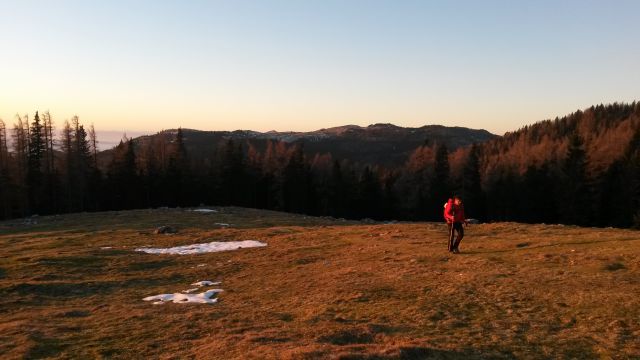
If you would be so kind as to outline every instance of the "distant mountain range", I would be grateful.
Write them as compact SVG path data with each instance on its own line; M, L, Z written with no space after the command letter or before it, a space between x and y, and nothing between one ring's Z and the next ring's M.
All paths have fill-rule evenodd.
M260 132L248 130L224 131L203 131L191 129L183 129L187 150L194 155L212 152L220 142L230 139L246 145L250 144L260 151L265 149L268 141L281 141L303 145L307 156L330 153L335 159L344 159L365 164L397 165L403 163L411 152L419 146L426 144L446 144L451 151L475 143L481 143L498 137L488 131L458 127L447 127L439 125L429 125L415 128L398 126L391 124L375 124L365 127L351 125L329 128L308 132ZM176 129L162 131L156 134L134 138L135 143L145 144L156 137L165 137L168 142L175 137ZM107 157L110 151L106 150L103 155Z
M185 144L191 156L210 157L222 142L231 139L244 146L252 146L260 152L265 151L268 141L281 141L291 144L301 144L309 158L318 154L331 154L334 159L345 159L362 164L377 164L390 167L402 165L407 161L412 152L422 145L446 144L451 154L450 161L455 176L460 172L470 144L481 144L481 164L483 177L500 168L522 174L529 166L554 165L560 164L566 155L569 139L573 133L579 134L584 144L588 162L588 171L592 174L600 174L627 152L633 137L640 129L640 104L634 102L630 104L618 103L593 106L553 120L545 120L499 136L483 130L435 125L428 125L415 128L398 126L391 124L375 124L367 126L348 125L307 132L260 132L248 130L224 131L206 131L183 129ZM140 150L151 141L161 139L166 143L174 141L177 129L170 129L151 135L146 135L133 138ZM101 151L98 162L104 166L109 163L113 150Z

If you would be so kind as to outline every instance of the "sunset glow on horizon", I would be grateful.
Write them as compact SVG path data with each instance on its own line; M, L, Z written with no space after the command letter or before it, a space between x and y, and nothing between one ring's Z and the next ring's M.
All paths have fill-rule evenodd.
M640 48L636 45L640 27L637 17L640 1L542 1L534 3L499 1L193 1L184 3L176 1L97 2L87 1L0 1L2 58L0 69L0 118L10 127L18 115L50 111L57 127L77 113L83 123L93 123L98 131L150 132L179 127L207 130L307 131L336 126L387 123L411 127L435 124L483 129L499 134L596 104L639 100L637 89L640 82Z

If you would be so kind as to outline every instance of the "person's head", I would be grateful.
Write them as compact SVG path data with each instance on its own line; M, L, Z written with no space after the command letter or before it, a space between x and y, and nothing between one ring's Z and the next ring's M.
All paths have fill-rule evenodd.
M453 200L454 204L459 205L463 202L462 201L460 197L456 195L453 198Z

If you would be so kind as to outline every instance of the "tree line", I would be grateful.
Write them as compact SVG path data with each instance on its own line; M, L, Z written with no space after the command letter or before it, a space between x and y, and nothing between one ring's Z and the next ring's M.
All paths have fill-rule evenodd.
M182 128L137 140L124 138L105 162L98 154L96 135L92 125L87 131L76 116L65 123L56 137L50 114L35 115L33 119L18 116L11 130L0 120L0 218L9 218L39 214L130 209L169 206L232 205L353 219L441 221L444 202L455 193L463 197L467 214L482 221L515 221L627 227L640 225L640 133L639 128L640 106L634 103L596 107L563 118L532 125L498 139L450 152L445 144L427 142L413 151L405 163L392 167L355 163L345 159L334 159L331 154L305 154L304 144L269 141L261 152L247 141L228 139L196 153L188 151L188 141ZM621 140L608 157L599 156L597 143L601 134Z

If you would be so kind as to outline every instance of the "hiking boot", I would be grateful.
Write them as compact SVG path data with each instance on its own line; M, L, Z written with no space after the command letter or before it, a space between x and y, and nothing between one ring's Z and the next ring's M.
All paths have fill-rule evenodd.
M457 254L458 254L460 253L459 249L456 248L452 250L452 253Z

